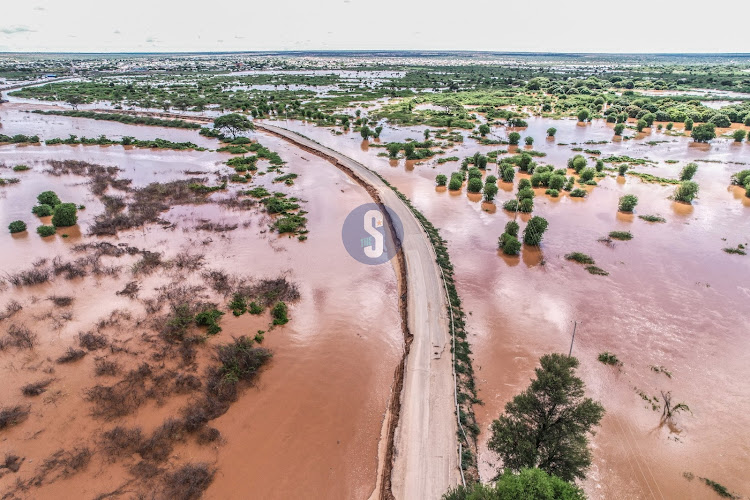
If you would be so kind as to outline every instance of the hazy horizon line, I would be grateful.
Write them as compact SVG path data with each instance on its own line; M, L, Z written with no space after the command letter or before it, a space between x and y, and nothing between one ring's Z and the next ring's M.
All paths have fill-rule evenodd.
M258 50L202 51L119 51L91 52L49 51L0 51L0 55L123 55L213 55L236 54L253 54L257 55L272 54L407 54L478 54L524 56L542 55L555 56L586 56L590 55L605 56L717 56L750 57L750 52L594 52L584 52L526 51L467 50L463 49L448 50L410 49L358 49L344 50L323 49L319 50Z

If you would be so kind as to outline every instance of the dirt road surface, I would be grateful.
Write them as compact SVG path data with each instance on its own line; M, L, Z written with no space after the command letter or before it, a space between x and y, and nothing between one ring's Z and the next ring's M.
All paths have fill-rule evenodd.
M402 248L405 260L407 292L407 324L413 338L406 361L398 423L393 440L393 460L391 478L391 492L397 500L439 499L447 489L459 483L460 475L457 453L457 426L454 408L454 385L452 373L449 324L447 314L447 301L439 267L428 237L410 210L384 182L364 165L299 134L273 125L256 123L257 128L282 137L306 149L312 150L327 157L376 192L382 202L396 213L402 222L404 233Z

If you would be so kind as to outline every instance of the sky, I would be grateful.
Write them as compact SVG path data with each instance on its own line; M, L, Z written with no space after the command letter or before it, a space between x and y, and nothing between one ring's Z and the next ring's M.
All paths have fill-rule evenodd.
M228 0L213 2L190 0L129 0L123 3L92 0L26 0L4 2L0 9L0 52L159 52L317 50L474 50L508 52L606 52L621 53L750 52L750 37L746 36L750 1L730 0L715 4L699 3L695 0L676 2L634 2L598 0L515 2L504 1L386 0Z

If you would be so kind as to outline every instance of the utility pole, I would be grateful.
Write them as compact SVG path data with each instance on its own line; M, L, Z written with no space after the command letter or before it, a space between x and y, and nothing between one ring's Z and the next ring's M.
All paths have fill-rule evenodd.
M576 329L577 325L577 321L574 321L574 327L571 342L569 353L569 357L571 357L572 353L573 345L575 337Z

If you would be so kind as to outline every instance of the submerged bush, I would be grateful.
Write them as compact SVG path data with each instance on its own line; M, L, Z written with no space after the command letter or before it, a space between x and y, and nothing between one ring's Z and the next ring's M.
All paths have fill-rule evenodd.
M49 205L45 204L40 204L32 208L32 213L39 217L44 217L49 216L53 214L53 207Z
M17 233L21 232L26 231L27 228L26 223L20 220L18 220L11 222L8 227L10 232L11 233Z
M587 193L585 190L578 188L571 190L570 195L572 197L585 197Z
M617 366L622 365L622 362L618 359L616 355L607 351L599 353L598 360L603 363L609 365Z
M538 216L534 216L528 222L523 234L524 243L531 246L537 246L541 243L544 233L548 227L548 221L542 217Z
M639 218L648 222L664 223L667 220L662 217L657 215L650 215L646 214L648 215L640 215Z
M687 181L692 179L698 168L698 165L695 163L688 163L682 170L680 174L680 181Z
M579 252L573 252L565 255L565 259L577 262L583 264L593 264L595 263L594 259L586 254Z
M73 203L60 203L53 209L52 225L56 227L67 227L75 225L77 222L77 206Z
M683 181L676 189L674 193L674 199L677 201L687 203L691 203L696 196L699 190L699 186L696 182L692 181Z
M469 179L467 186L467 191L471 193L479 193L482 189L483 186L481 178L478 178L474 177Z
M445 186L447 183L447 176L443 174L439 174L436 178L436 184L439 186Z
M54 191L45 191L38 195L37 199L40 205L48 205L52 207L59 205L61 201Z
M632 212L633 210L638 204L638 200L637 196L633 195L624 195L619 199L619 203L618 207L620 211L628 213Z
M517 237L518 235L520 225L516 221L512 220L507 222L505 228L505 233L506 233L512 236Z
M56 231L55 227L53 226L42 225L37 228L37 232L40 236L45 237L55 235Z
M282 325L286 324L289 320L287 315L288 311L287 305L284 302L280 301L275 304L271 310L271 315L273 319L273 325Z
M519 254L521 247L521 243L516 236L511 235L507 233L503 233L499 239L498 243L501 250L507 255L514 256Z
M625 241L630 240L633 238L633 234L628 231L613 231L609 233L609 237L613 239L621 240Z

